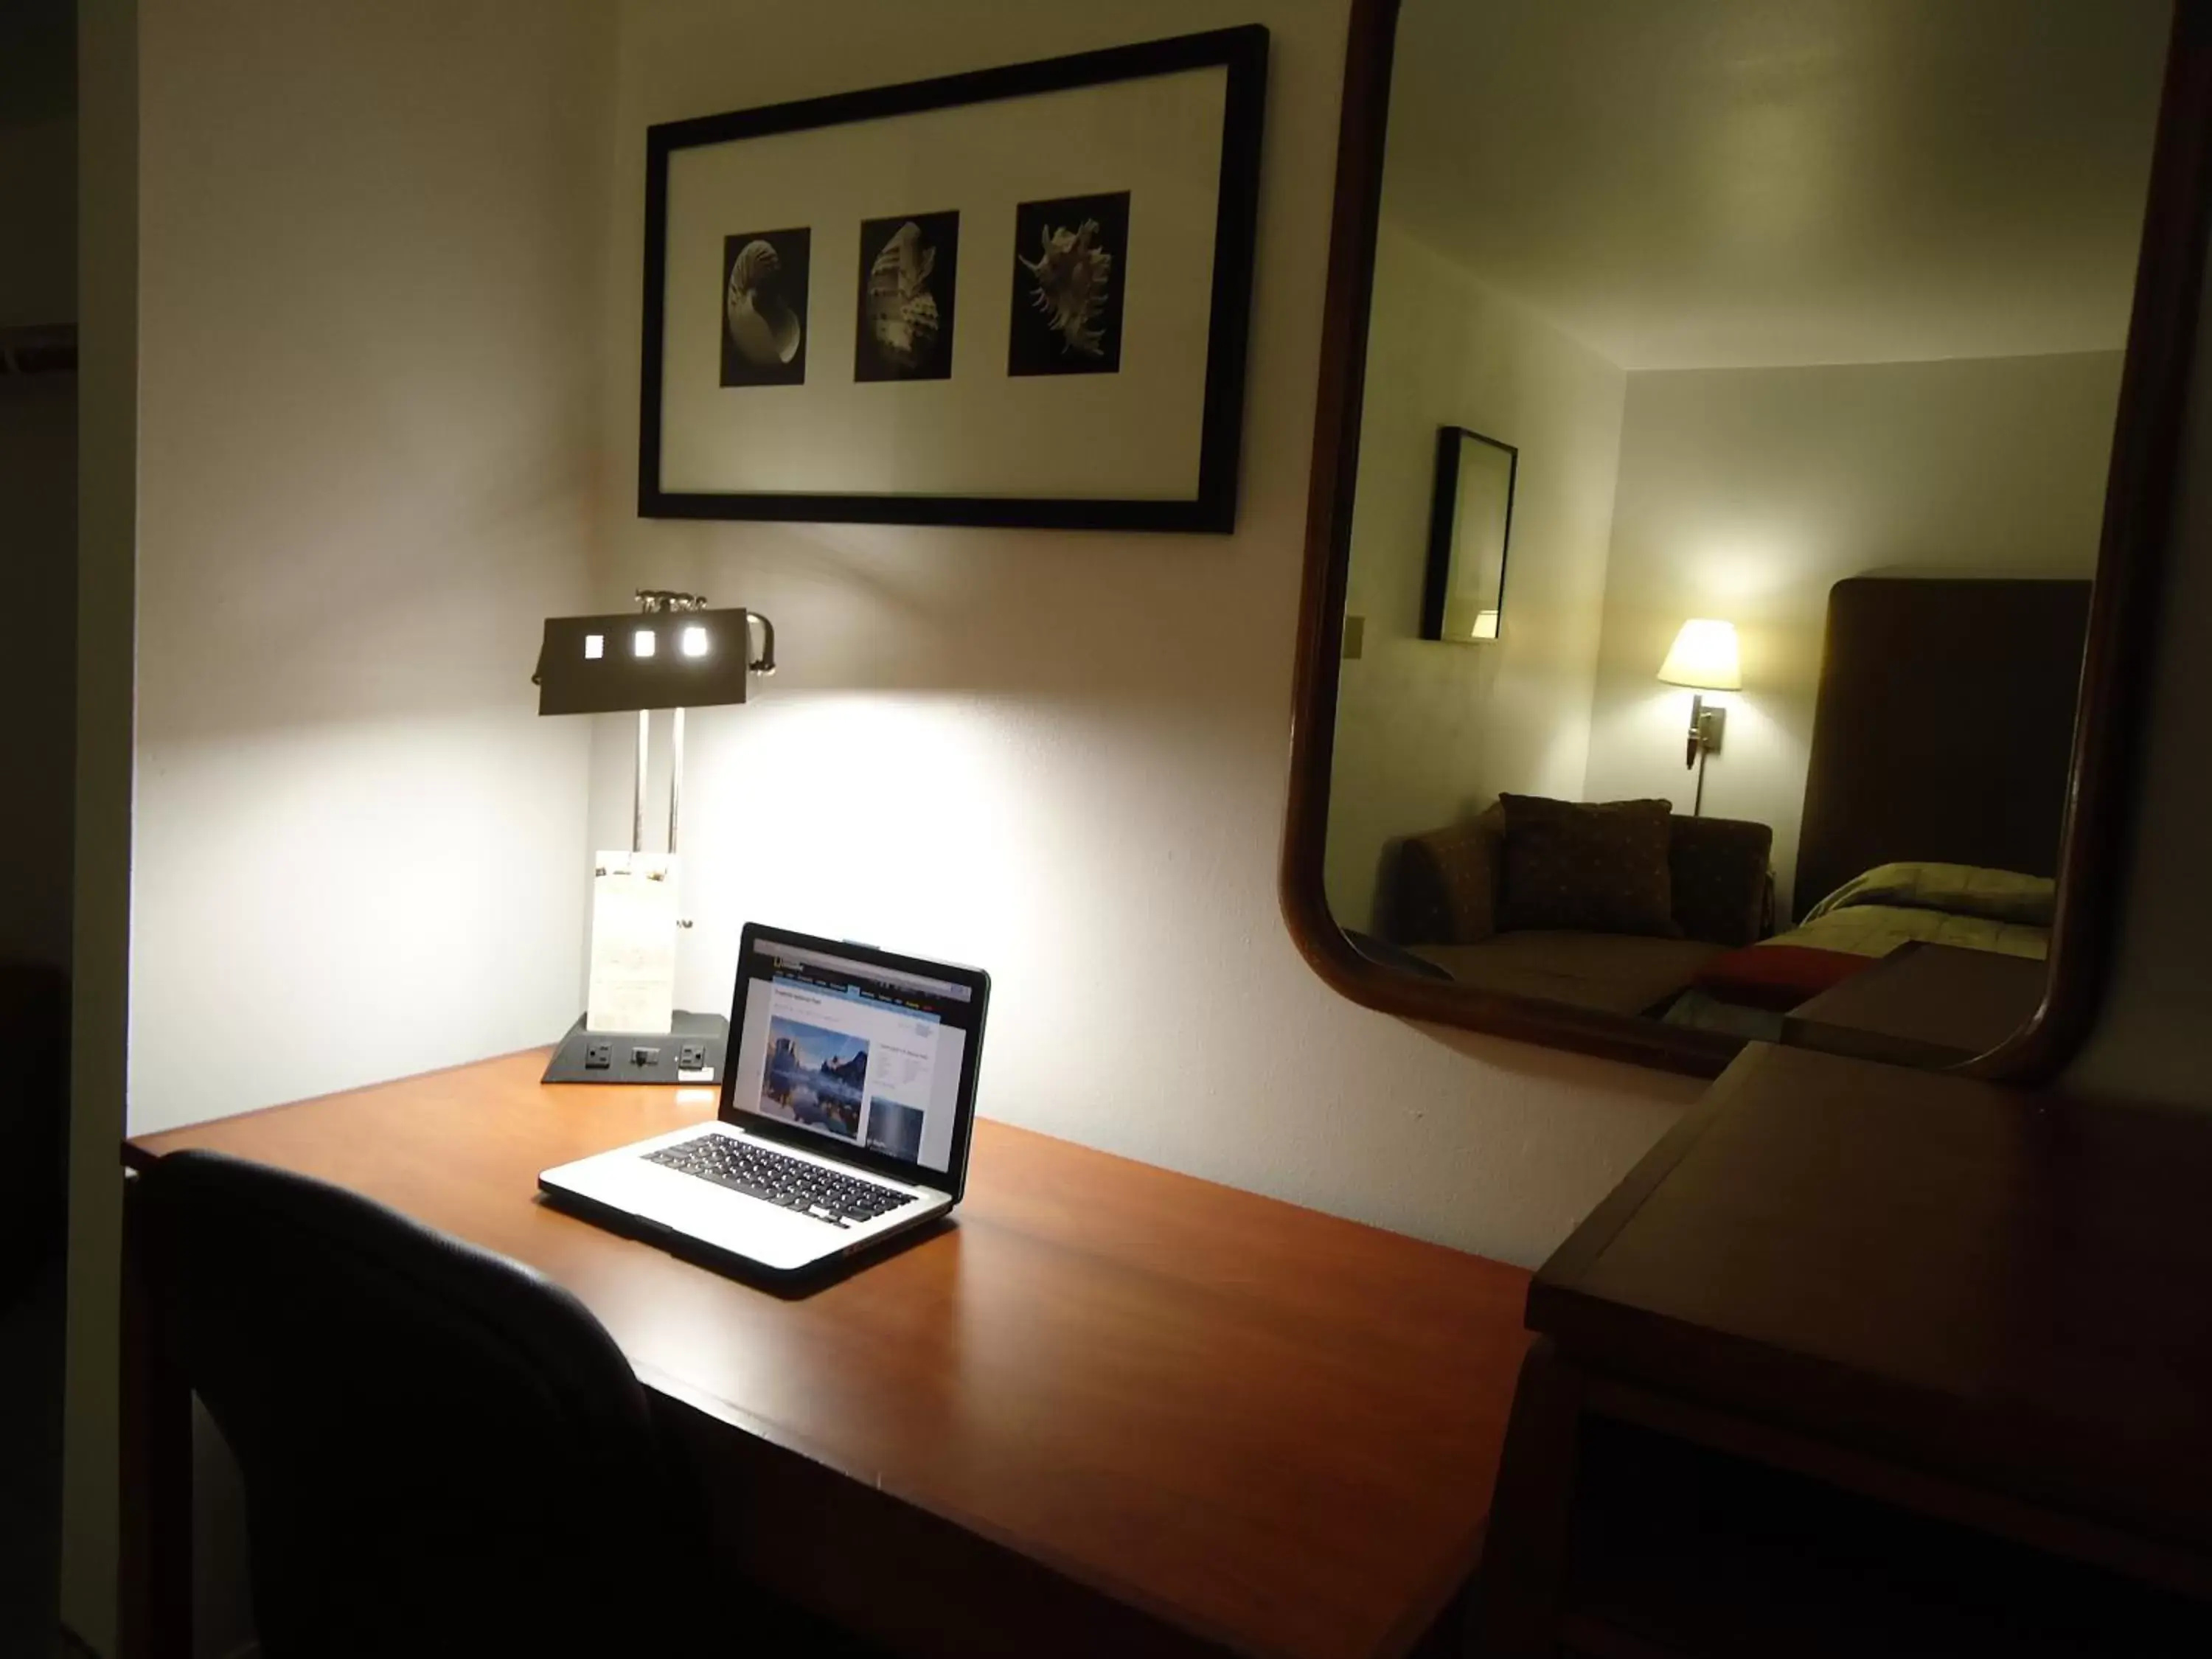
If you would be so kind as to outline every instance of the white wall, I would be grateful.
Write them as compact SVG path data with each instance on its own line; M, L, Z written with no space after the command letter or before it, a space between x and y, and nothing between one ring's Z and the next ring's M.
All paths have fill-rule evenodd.
M644 127L650 122L1251 20L1273 30L1240 531L1229 539L639 521L613 512L599 596L611 605L640 582L694 586L775 617L787 665L753 705L695 720L685 828L696 930L686 941L678 991L690 1006L725 1005L739 924L750 915L981 963L997 976L981 1100L986 1115L1526 1263L1540 1259L1698 1092L1694 1082L1498 1041L1425 1030L1358 1008L1328 990L1297 957L1274 898L1346 0L1144 0L1105 12L960 0L923 9L838 0L782 12L702 0L631 0L625 5L607 309L609 501L632 500ZM629 742L612 721L597 753L592 821L604 842L627 832ZM854 761L869 781L860 811L790 787L828 756Z
M1689 810L1692 779L1680 761L1691 694L1654 678L1676 628L1693 615L1730 618L1739 628L1745 690L1730 697L1723 750L1708 760L1704 811L1771 823L1780 901L1788 910L1829 587L1847 575L1888 574L2088 577L2094 571L2121 362L2116 352L1880 365L1632 374L1629 380L1585 798L1595 799L1661 795Z
M595 473L600 215L605 200L611 12L595 0L361 0L302 7L283 0L146 0L143 6L137 809L132 952L131 1127L141 1132L552 1040L579 1006L586 750L582 724L537 720L530 678L541 621L583 600Z
M1332 913L1341 926L1370 930L1385 842L1478 812L1502 791L1577 797L1584 773L1626 377L1621 371L1519 307L1484 289L1463 270L1386 218L1378 238L1346 613L1364 617L1363 655L1342 664L1325 880ZM1472 646L1419 638L1438 427L1465 426L1519 448L1500 639Z

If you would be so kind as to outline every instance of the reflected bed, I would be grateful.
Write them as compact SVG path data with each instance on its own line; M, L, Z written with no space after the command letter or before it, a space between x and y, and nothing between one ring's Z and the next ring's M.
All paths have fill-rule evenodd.
M1673 1024L1778 1041L1781 1015L1909 944L1930 944L2039 960L2047 955L2090 587L2088 581L1856 577L1836 584L1830 599L1796 873L1796 927L1707 964L1665 1016Z

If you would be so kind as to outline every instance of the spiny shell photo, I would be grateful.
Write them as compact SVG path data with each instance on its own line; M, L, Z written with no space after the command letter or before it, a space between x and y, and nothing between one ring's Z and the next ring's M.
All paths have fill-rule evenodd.
M1132 196L1127 191L1022 203L1016 209L1008 358L1009 376L1114 375L1121 372L1130 265Z
M1113 264L1112 255L1097 245L1100 229L1095 220L1085 220L1077 230L1047 228L1039 258L1020 260L1035 282L1030 300L1063 340L1062 349L1097 357L1103 351L1103 332L1098 324L1108 306Z

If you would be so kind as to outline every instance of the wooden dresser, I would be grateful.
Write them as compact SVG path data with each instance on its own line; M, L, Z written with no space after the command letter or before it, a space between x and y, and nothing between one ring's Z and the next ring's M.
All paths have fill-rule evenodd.
M2212 1116L2064 1098L1755 1044L1541 1269L1530 1291L1528 1322L1539 1334L1519 1383L1486 1548L1476 1651L1503 1656L2148 1655L2212 1653Z

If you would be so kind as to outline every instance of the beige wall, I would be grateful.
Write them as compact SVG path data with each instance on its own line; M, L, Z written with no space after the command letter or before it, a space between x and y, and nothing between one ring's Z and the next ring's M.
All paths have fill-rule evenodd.
M787 12L692 0L635 0L625 7L607 311L609 501L633 500L643 130L648 122L1255 19L1274 31L1239 532L1204 538L639 521L613 514L599 592L611 604L640 582L695 586L775 617L787 666L752 706L696 717L685 811L692 912L678 988L690 1006L723 1006L740 922L753 916L982 963L997 978L981 1100L986 1115L1527 1263L1539 1259L1669 1122L1695 1083L1505 1042L1428 1030L1357 1008L1322 986L1295 952L1274 898L1305 497L1346 9L1343 0L1146 0L1105 13L962 0L922 9L835 0ZM855 757L868 783L862 811L815 807L781 782L828 753ZM613 721L598 750L592 821L604 840L625 832L629 742Z
M1575 798L1585 768L1626 381L1622 372L1524 310L1485 290L1458 266L1386 219L1378 240L1346 611L1364 617L1363 655L1342 665L1326 869L1330 910L1342 926L1369 930L1385 843L1478 811L1504 790ZM1419 639L1419 625L1428 547L1437 428L1463 425L1519 449L1500 639L1470 646Z
M147 0L143 9L137 796L132 957L131 1127L143 1131L551 1040L577 1008L583 923L580 870L586 731L535 717L530 676L543 617L576 608L585 595L597 404L598 240L605 176L611 12L592 0L360 0L302 7L280 0Z
M1724 750L1708 762L1705 811L1772 823L1779 896L1789 905L1828 588L1838 580L1861 573L2087 577L2094 569L2120 363L2118 352L1865 366L1635 374L1629 382L1585 795L1593 800L1661 794L1689 810L1692 781L1680 762L1691 692L1659 684L1655 673L1680 621L1696 615L1735 620L1741 634L1745 690L1730 697Z

